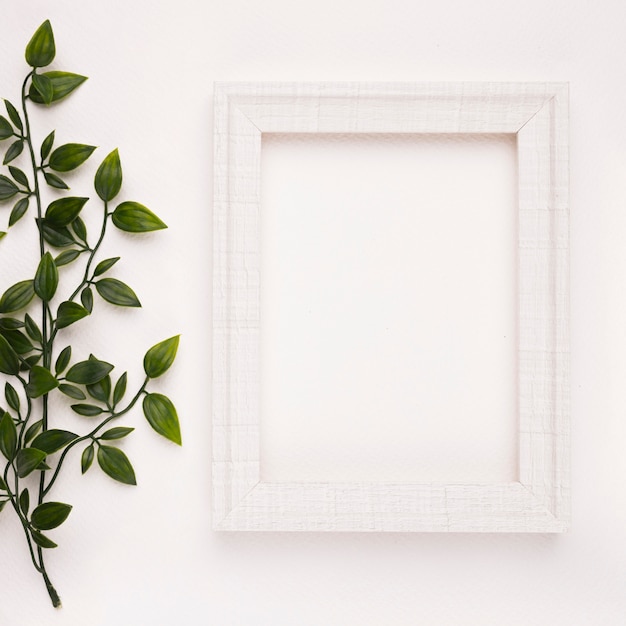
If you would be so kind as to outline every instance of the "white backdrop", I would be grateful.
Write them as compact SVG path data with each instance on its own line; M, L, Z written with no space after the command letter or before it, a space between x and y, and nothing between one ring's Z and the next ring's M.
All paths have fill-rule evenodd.
M626 6L620 0L510 2L445 0L427 3L392 0L292 2L286 0L207 2L197 0L13 1L0 8L0 95L15 100L24 71L23 49L33 31L46 17L52 20L59 50L55 67L89 75L91 79L65 104L36 118L36 134L55 126L59 140L98 144L98 156L70 181L78 191L88 185L99 159L119 145L126 176L124 195L150 206L171 228L138 241L119 235L110 242L110 252L123 256L115 275L134 285L145 309L120 313L104 307L76 333L76 343L116 363L138 381L144 350L160 339L182 332L179 362L159 386L176 401L183 426L184 447L179 450L151 433L138 413L124 422L140 431L124 445L137 468L138 489L113 484L94 469L81 478L76 457L56 490L57 497L76 505L67 523L54 534L61 547L49 555L49 569L65 603L62 611L53 612L40 579L29 564L18 526L6 510L0 517L0 625L5 626L166 626L183 623L215 626L474 625L623 625L626 613L626 393L625 321L626 233L626 90L624 80ZM210 285L212 134L212 84L214 80L436 80L571 81L573 528L568 536L464 535L215 534L210 531ZM30 226L20 224L0 245L2 285L33 270L35 256L16 243Z

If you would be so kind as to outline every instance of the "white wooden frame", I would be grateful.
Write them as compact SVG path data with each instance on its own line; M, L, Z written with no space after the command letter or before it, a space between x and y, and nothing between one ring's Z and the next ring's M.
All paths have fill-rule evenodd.
M563 532L568 529L570 502L569 472L568 203L568 89L566 84L519 83L217 83L215 91L215 149L213 337L213 527L218 530ZM517 346L519 449L519 481L504 484L332 483L272 483L260 481L259 349L260 319L259 310L261 137L265 133L509 133L517 135L518 173L518 277L518 341Z

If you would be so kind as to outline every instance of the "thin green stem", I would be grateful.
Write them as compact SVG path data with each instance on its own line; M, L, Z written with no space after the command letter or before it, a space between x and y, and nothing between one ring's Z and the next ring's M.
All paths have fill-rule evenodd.
M118 412L112 412L111 415L104 420L89 433L74 440L67 445L60 457L56 468L48 484L43 491L44 497L48 493L54 484L57 478L63 463L67 455L72 448L83 441L93 438L103 427L114 419L120 417L130 411L144 392L149 380L147 376L142 385L133 398L125 408Z
M13 467L12 463L7 463L4 474L4 478L9 496L10 501L23 528L26 538L33 564L37 571L41 572L42 570L40 565L36 559L29 531L30 525L28 521L21 511L18 500L19 496L19 478ZM14 473L15 493L12 492L9 486L8 475L9 468L12 468Z
M45 246L41 222L43 215L38 175L40 170L37 166L33 144L28 111L26 104L27 95L26 90L28 82L35 73L34 68L26 77L22 86L22 107L25 125L25 138L29 150L34 182L34 193L36 200L40 258L45 255ZM41 309L42 323L42 356L44 368L50 368L52 345L48 338L48 315L49 311L47 303L43 300ZM52 602L55 607L60 606L60 599L49 578L46 571L42 549L38 545L37 552L39 563L38 570L42 575ZM46 431L48 427L48 394L44 394L42 400L42 431ZM45 474L42 470L40 477L38 495L38 504L42 503L45 495L44 491L45 483Z
M23 138L26 142L29 149L30 156L34 179L34 194L36 198L38 220L42 219L42 210L40 190L39 188L38 171L31 135L30 122L26 102L27 97L26 88L29 80L35 72L34 70L26 76L22 86L22 108L24 116L25 128L25 134ZM43 256L45 252L43 235L43 231L39 227L39 236L40 256Z
M70 301L76 297L82 288L88 284L93 279L93 275L90 279L89 275L92 263L97 252L101 245L105 235L109 216L108 209L108 204L105 200L104 205L104 212L101 230L97 243L91 251L89 258L87 262L83 278L79 285L69 298Z
M23 448L25 432L30 418L32 413L32 401L30 397L26 391L27 381L19 375L18 378L24 390L24 395L26 399L27 405L27 411L25 416L22 422L18 436L18 449Z

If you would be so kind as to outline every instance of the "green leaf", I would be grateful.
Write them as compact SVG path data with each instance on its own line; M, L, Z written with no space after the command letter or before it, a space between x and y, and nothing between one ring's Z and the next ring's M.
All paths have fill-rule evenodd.
M65 197L54 201L48 206L45 216L46 222L57 227L62 226L66 226L72 222L78 215L89 198L83 197Z
M66 395L74 399L81 400L85 400L86 396L80 388L67 384L63 383L59 385L59 390Z
M87 77L68 72L60 71L48 71L39 75L48 77L52 84L53 92L52 103L56 102L64 98L72 92L85 81ZM32 84L29 92L29 96L32 101L38 104L44 104L43 100Z
M31 356L30 356L25 359L20 366L20 371L26 371L30 369L35 365L41 360L42 356L41 354L36 354Z
M43 421L44 420L40 419L29 426L25 434L24 439L24 443L27 444L34 438L41 429L43 425Z
M75 404L70 406L73 410L80 415L88 417L91 417L99 415L103 413L103 409L95 405L87 404Z
M117 382L114 389L113 397L113 401L114 405L118 404L121 400L126 392L127 382L127 374L125 371L120 377Z
M45 394L58 387L59 383L47 368L35 365L30 369L29 382L26 387L26 392L29 397L36 398Z
M0 140L4 140L12 137L14 133L13 128L9 121L4 117L0 115Z
M42 163L49 155L51 150L54 143L55 135L54 129L46 138L43 142L41 146L40 152Z
M57 359L55 365L55 373L58 375L64 371L68 365L71 358L71 353L72 351L71 346L68 346L62 350Z
M95 188L98 195L105 202L111 201L119 192L122 184L122 170L118 151L116 148L106 157L98 169L95 178Z
M94 457L94 445L92 444L85 448L81 457L81 470L82 474L85 474L87 470L91 467Z
M108 430L101 435L98 439L107 440L115 440L123 438L130 434L135 428L123 427L115 427Z
M7 330L13 330L25 327L24 326L24 323L21 321L15 318L3 317L5 318L0 318L0 329Z
M81 301L86 310L91 313L93 309L93 294L91 288L88 286L83 289L81 293Z
M119 306L136 307L141 307L141 304L133 290L123 282L113 278L104 278L95 283L96 289L101 297L105 300L111 303Z
M49 164L50 168L58 172L67 172L75 169L84 163L91 155L96 148L95 146L75 143L69 143L56 148L50 157Z
M19 358L15 351L11 346L8 340L0 333L0 372L11 375L18 375L20 366ZM17 332L15 331L6 331L9 332Z
M18 355L23 355L32 351L34 347L27 337L21 332L17 330L8 331L4 330L1 333L13 349Z
M29 198L22 198L15 204L10 215L9 222L9 227L13 226L20 219L21 219L28 209L29 205Z
M61 248L70 246L76 244L76 241L70 232L67 227L61 227L55 226L45 220L38 221L39 226L40 225L44 239L49 244L54 247Z
M110 269L114 265L119 261L120 257L116 257L112 258L108 258L98 263L94 271L94 276L98 276L104 273Z
M120 449L110 446L100 445L98 450L97 457L98 463L104 472L112 478L125 484L136 485L136 477L132 466L126 455Z
M4 175L0 175L0 201L8 200L19 192L19 189L11 179Z
M40 95L44 103L47 105L51 104L54 93L52 83L50 79L46 75L32 74L32 83L34 87Z
M145 416L149 423L155 431L164 437L177 444L182 445L179 421L175 407L167 397L161 394L155 393L145 395L143 402L143 409Z
M9 166L9 170L14 180L25 187L28 191L30 187L28 179L26 174L20 169L14 166Z
M27 63L32 67L43 67L49 65L55 57L56 52L54 38L52 28L49 20L45 20L34 34L26 47L25 56Z
M71 225L75 233L83 242L87 243L87 232L85 224L81 217L77 217L72 221Z
M154 213L144 206L136 202L127 201L120 204L114 211L112 215L112 220L116 227L124 231L137 233L154 231L167 228L166 224L159 219Z
M0 299L0 313L10 313L25 308L31 301L35 294L33 280L26 280L15 284L7 289Z
M32 513L31 520L33 526L41 530L48 530L53 529L61 525L68 517L72 509L71 505L57 502L46 502L36 507Z
M15 461L17 473L20 478L24 478L34 471L38 466L47 456L45 452L32 447L28 448L19 449L16 455L16 461Z
M78 384L89 385L99 382L111 372L114 366L108 363L94 359L91 359L74 364L69 370L66 375L66 379L70 382Z
M6 165L12 161L16 158L22 153L24 146L24 140L18 139L12 144L11 144L4 157L3 164Z
M61 253L54 258L57 268L71 263L77 259L80 255L82 251L72 249L70 250L66 250Z
M91 397L104 403L107 403L109 400L111 392L111 380L110 376L107 376L100 381L91 385L87 385L87 391Z
M64 328L89 315L89 311L82 306L74 302L66 301L60 304L58 308L56 324L58 328Z
M7 234L6 231L0 231L0 239L4 238Z
M0 478L0 491L8 491L8 487L1 475Z
M44 177L48 185L54 188L59 189L66 190L70 187L59 177L49 172L44 172Z
M17 439L18 441L17 430L15 424L9 413L5 412L0 421L0 450L7 460L12 461L17 451Z
M19 497L19 507L25 517L28 515L30 504L29 492L27 488L22 490L22 491Z
M58 544L57 544L38 531L31 529L30 533L34 542L40 547L45 549L49 549L58 547Z
M1 501L0 502L0 514L4 508L9 501L10 500L6 499Z
M43 451L47 454L51 454L63 448L68 444L78 438L78 435L69 431L57 429L51 429L41 433L33 440L32 447Z
M5 106L10 119L18 130L23 131L23 125L19 114L15 106L9 101L5 99Z
M179 343L179 334L161 342L149 349L145 355L143 364L146 375L150 378L157 378L166 372L171 366L175 359Z
M47 302L51 300L55 293L57 288L59 279L57 267L50 252L46 252L40 261L34 280L34 288L35 292L43 301Z
M42 334L39 328L36 323L30 315L26 314L24 319L25 323L25 328L28 335L32 340L42 345L43 339Z
M10 408L19 413L20 405L20 399L14 387L7 381L5 384L5 398Z

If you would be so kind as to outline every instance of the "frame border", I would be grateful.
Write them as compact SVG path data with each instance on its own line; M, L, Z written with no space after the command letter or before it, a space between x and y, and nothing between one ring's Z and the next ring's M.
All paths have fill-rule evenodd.
M321 531L562 532L568 530L570 518L569 347L568 83L215 83L213 326L213 526L214 530ZM505 484L333 483L264 482L260 480L259 342L261 322L259 312L261 137L263 133L511 133L517 136L518 176L518 340L517 345L519 449L519 481Z

